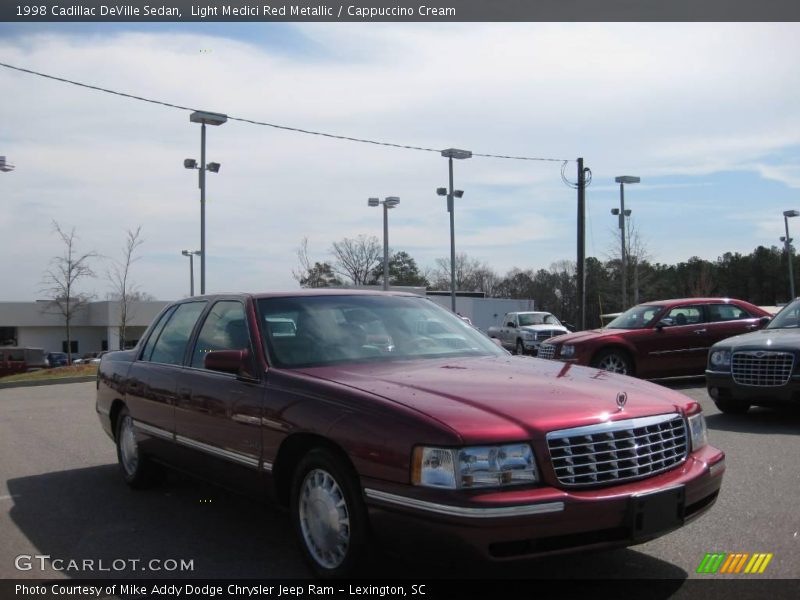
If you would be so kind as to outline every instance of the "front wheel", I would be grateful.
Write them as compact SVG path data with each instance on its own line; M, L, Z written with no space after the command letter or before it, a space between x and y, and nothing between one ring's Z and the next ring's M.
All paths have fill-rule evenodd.
M600 352L593 360L591 364L594 367L611 372L626 375L634 375L633 367L630 359L624 352L612 349Z
M514 352L518 355L524 355L525 353L524 345L521 339L518 339L516 343L516 352Z
M291 502L292 518L297 536L304 554L316 575L323 577L341 577L352 573L365 557L368 544L366 509L355 476L339 457L325 448L314 448L301 460L294 474L291 492Z

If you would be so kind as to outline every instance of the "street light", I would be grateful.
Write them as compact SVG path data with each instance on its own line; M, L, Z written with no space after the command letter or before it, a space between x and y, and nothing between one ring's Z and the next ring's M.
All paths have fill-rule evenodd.
M190 296L194 296L194 287L193 264L193 259L194 255L201 255L201 252L198 250L192 251L186 250L182 250L182 255L189 257L190 261Z
M400 198L395 196L390 196L381 201L375 197L368 198L368 206L372 207L376 207L383 204L383 242L384 246L383 269L383 290L386 291L389 289L389 249L388 240L388 210L397 206L400 202Z
M437 194L441 196L447 196L447 209L450 215L451 277L451 312L456 313L455 267L454 213L454 198L460 198L464 195L462 190L454 190L453 177L453 159L464 160L472 157L472 151L451 148L440 151L442 156L448 158L449 174L449 193L447 188L437 188Z
M201 205L200 260L201 264L200 271L200 293L205 295L205 268L206 258L205 235L205 171L208 170L215 173L219 172L220 164L213 162L206 164L205 150L206 146L206 125L218 126L227 122L227 116L223 114L201 111L196 111L190 114L190 122L201 124L201 156L199 164L193 159L184 159L184 167L188 169L199 169L199 185L201 193Z
M631 211L624 208L624 184L632 184L640 182L640 178L635 176L617 176L614 181L620 184L620 208L611 210L613 215L618 215L619 219L619 227L621 234L621 277L622 299L622 312L627 308L627 287L626 282L627 266L627 262L625 238L625 217L630 217Z
M780 237L780 240L784 242L788 260L789 277L790 287L790 301L795 298L795 288L792 262L791 245L792 239L789 235L788 224L788 218L800 216L800 211L794 210L788 210L783 212L786 235Z

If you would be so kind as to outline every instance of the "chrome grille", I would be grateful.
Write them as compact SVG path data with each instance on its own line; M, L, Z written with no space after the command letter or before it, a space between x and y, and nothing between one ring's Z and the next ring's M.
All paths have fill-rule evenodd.
M537 355L539 358L550 359L554 359L556 347L550 344L543 344L539 346Z
M735 382L742 385L755 386L782 386L788 383L793 369L794 353L769 351L739 351L732 354L732 374Z
M572 487L606 485L648 477L667 470L683 462L688 454L687 434L684 419L677 413L651 417L639 418L551 432L546 437L556 477L561 484Z
M557 330L540 330L536 332L536 340L543 340L560 335L563 335L564 332Z

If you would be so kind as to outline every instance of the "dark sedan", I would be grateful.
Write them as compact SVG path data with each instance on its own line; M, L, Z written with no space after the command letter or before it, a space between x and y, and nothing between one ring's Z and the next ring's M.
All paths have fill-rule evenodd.
M688 298L650 302L638 305L619 315L603 329L579 332L555 337L542 344L538 356L644 378L654 378L703 374L709 347L718 341L732 336L761 328L769 322L770 314L761 308L743 301L725 298Z
M710 395L719 409L725 413L743 414L753 405L769 406L784 405L800 406L800 312L800 298L782 309L764 330L730 338L716 344L710 349L706 374L707 387Z
M686 524L708 510L717 498L725 469L724 454L708 444L701 406L686 396L646 382L594 370L512 356L456 316L422 297L394 293L313 290L283 294L206 296L187 299L166 307L134 349L104 354L99 368L96 409L102 426L116 443L122 477L132 488L146 487L154 482L163 463L239 489L265 493L289 510L300 545L315 573L324 576L347 574L369 555L373 541L416 556L425 551L440 559L458 550L493 561L569 551L631 545L652 539Z

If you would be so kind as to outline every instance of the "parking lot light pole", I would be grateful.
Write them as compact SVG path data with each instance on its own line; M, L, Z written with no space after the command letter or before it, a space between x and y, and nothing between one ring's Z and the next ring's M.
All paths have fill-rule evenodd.
M442 156L448 158L449 174L449 189L437 188L437 195L447 195L447 207L450 217L450 240L451 300L451 311L456 314L455 263L454 219L454 197L459 198L463 196L463 190L454 190L453 159L462 160L467 159L472 157L472 151L451 148L440 151Z
M612 209L611 214L619 216L619 226L621 237L621 288L622 294L621 299L622 305L621 309L624 313L627 307L627 262L625 237L625 217L630 217L631 210L625 210L624 203L624 184L640 183L640 178L635 176L617 176L614 181L620 184L620 209Z
M791 245L792 239L789 235L788 222L788 218L800 216L800 211L794 210L788 210L783 212L785 224L785 229L786 235L781 237L780 240L784 242L787 255L790 287L790 297L789 301L795 300L795 287L793 270Z
M378 198L372 197L368 199L368 206L374 207L383 204L383 244L384 248L383 263L383 290L386 291L389 289L389 254L388 231L388 210L397 206L400 202L400 198L395 196L390 196L381 201Z
M193 258L195 255L199 255L202 253L198 250L192 251L186 250L182 250L182 255L189 257L190 261L190 297L194 295L194 286L193 263Z
M201 157L199 165L192 159L184 159L184 167L199 169L199 185L201 193L200 256L200 293L205 295L205 272L206 256L205 233L205 171L218 172L220 167L219 163L206 163L206 125L219 126L227 121L227 116L223 114L201 111L196 111L190 114L190 122L201 124Z

